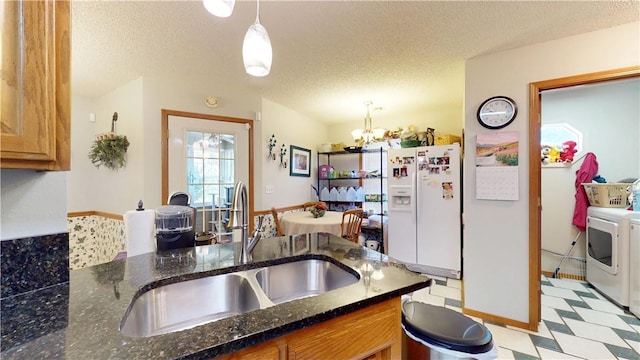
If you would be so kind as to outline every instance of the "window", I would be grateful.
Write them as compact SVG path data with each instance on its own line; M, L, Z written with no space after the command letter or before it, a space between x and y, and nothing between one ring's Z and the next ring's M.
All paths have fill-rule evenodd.
M228 215L226 211L230 205L233 188L235 182L234 175L234 135L192 131L187 131L186 164L187 190L191 197L191 205L198 210L197 229L201 229L203 224L198 225L199 221L204 221L204 225L207 230L211 230L210 219L213 224L219 223L215 227L215 232L225 232L222 224L226 225Z
M558 152L552 152L552 157L554 158L549 159L549 164L561 162L556 160L555 157L560 155L563 149L563 144L568 141L572 141L576 143L575 149L576 151L572 158L574 161L578 159L583 149L583 137L581 132L570 125L566 123L560 123L556 124L546 124L541 126L541 145L543 149L543 155L545 152L545 147L550 147L556 150ZM543 161L543 165L548 165L548 164Z

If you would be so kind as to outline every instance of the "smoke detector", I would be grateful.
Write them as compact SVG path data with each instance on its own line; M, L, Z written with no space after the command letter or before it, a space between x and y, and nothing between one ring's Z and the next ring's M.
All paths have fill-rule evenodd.
M214 108L218 107L218 99L214 96L207 96L205 100L205 105L210 108Z

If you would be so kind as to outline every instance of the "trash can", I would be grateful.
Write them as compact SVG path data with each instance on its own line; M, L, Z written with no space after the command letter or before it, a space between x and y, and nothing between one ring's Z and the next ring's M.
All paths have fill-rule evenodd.
M460 313L446 308L409 300L402 303L402 326L404 330L403 341L403 359L411 360L448 359L497 359L497 349L493 342L491 332L483 325Z

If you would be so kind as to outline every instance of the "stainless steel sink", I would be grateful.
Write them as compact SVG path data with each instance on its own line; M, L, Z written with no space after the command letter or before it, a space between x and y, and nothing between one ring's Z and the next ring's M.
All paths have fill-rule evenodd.
M274 303L277 304L306 297L315 296L319 294L356 283L359 280L357 276L328 261L318 260L312 259L288 263L267 267L260 270L256 273L256 277L258 284L267 297Z
M356 272L350 272L328 261L312 259L287 263L250 270L212 276L165 285L150 290L135 298L121 324L120 330L123 335L134 337L148 337L183 330L207 323L293 300L316 295L356 283L360 280Z
M190 328L216 320L252 311L260 308L260 303L257 295L253 288L245 277L233 273L213 276L166 285L147 291L135 300L130 311L122 323L121 332L125 335L133 337L145 337L173 332Z

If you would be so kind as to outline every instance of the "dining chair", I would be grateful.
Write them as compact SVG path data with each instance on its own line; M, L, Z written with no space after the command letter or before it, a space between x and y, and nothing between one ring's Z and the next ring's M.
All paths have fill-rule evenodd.
M363 217L363 209L352 209L344 211L342 216L341 233L342 237L351 241L358 243Z
M168 204L171 205L175 205L190 206L190 201L191 199L189 194L185 192L177 191L169 195L168 200Z
M320 204L324 204L326 207L326 203L322 201L313 201L311 202L307 202L303 204L303 210L307 211L307 208Z
M277 235L280 236L284 236L284 234L281 228L280 222L279 221L278 212L276 208L272 207L271 210L271 211L274 221L276 227Z

